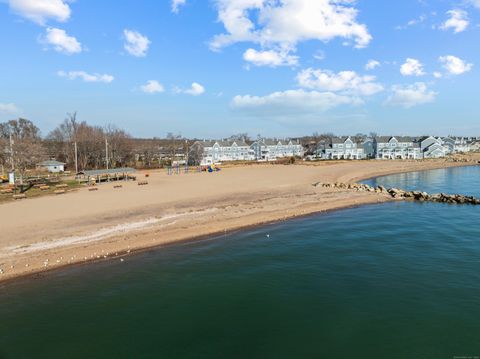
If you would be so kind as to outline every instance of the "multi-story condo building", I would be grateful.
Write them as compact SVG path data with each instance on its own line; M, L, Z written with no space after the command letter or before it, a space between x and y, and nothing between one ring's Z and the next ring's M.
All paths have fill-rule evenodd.
M449 137L442 137L438 139L440 139L443 147L444 147L445 151L446 154L450 154L455 152L455 141L453 138Z
M255 159L254 153L248 144L243 140L233 140L229 141L197 141L192 146L191 151L202 151L200 165L208 165L216 163L232 161L247 161Z
M438 138L431 136L426 136L418 139L418 141L420 144L421 153L423 158L440 158L445 156L448 150L444 145L444 141L440 138Z
M480 140L474 139L476 140L473 140L470 144L470 151L472 151L476 152L480 151Z
M325 147L321 154L320 154L322 158L327 159L365 159L366 157L365 150L362 143L352 140L351 137L333 137L331 140L331 144L325 146Z
M454 152L469 152L470 150L470 145L468 139L465 137L454 137L455 144L454 148Z
M279 158L290 157L303 157L304 153L303 146L297 141L289 140L259 139L253 143L252 143L250 147L254 155L254 159L258 161L270 161L275 160Z
M423 158L420 146L420 144L411 137L403 136L379 136L374 139L375 154L375 158L380 159L419 159Z

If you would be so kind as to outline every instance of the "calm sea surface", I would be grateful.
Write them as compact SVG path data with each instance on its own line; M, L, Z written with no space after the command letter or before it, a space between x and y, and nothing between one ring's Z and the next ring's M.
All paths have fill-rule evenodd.
M480 356L480 207L404 202L355 208L276 224L195 243L173 246L126 258L125 262L115 260L61 271L36 280L23 280L0 287L0 358L380 358L444 358ZM480 167L442 170L382 177L372 182L409 189L480 195Z

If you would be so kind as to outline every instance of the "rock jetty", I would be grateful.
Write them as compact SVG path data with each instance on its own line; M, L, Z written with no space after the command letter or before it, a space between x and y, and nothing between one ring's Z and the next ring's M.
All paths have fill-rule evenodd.
M381 185L374 187L367 184L355 183L343 183L339 182L331 183L319 183L321 182L313 184L313 186L318 187L335 189L350 190L362 192L372 192L387 195L393 198L398 199L419 201L426 202L431 202L455 204L461 204L480 205L480 198L458 194L446 194L444 193L430 194L426 192L418 191L410 191L394 188L387 188Z

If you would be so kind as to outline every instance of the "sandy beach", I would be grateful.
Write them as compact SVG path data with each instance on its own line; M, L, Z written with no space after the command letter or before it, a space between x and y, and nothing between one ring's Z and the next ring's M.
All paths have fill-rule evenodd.
M106 259L128 260L127 254L146 249L221 233L226 233L251 226L319 212L366 204L379 203L393 200L382 194L319 188L311 185L317 182L354 182L364 179L387 174L476 164L476 159L470 163L448 162L443 159L424 161L368 161L305 163L294 165L255 165L226 167L218 173L193 173L169 176L162 170L148 172L150 176L146 179L144 171L138 174L139 179L149 181L147 186L138 186L136 182L122 182L123 188L114 189L114 182L98 185L98 191L90 192L85 188L59 196L50 196L7 203L0 205L0 282L17 277L41 273L68 265Z

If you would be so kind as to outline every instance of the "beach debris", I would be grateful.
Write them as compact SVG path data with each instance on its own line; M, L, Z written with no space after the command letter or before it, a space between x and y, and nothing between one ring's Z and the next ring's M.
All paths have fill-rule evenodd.
M423 202L432 202L454 204L461 204L480 205L480 198L472 196L457 194L446 194L444 193L430 194L424 191L411 191L395 188L390 188L388 189L381 185L374 187L367 184L357 183L323 183L319 182L312 185L316 187L349 190L353 190L361 192L373 192L386 195L396 199L413 200Z
M124 262L124 259L122 258L119 260L122 262Z
M16 194L18 195L13 195L13 199L16 200L25 199L28 197L24 194Z
M148 185L148 181L138 181L138 186L141 186Z

